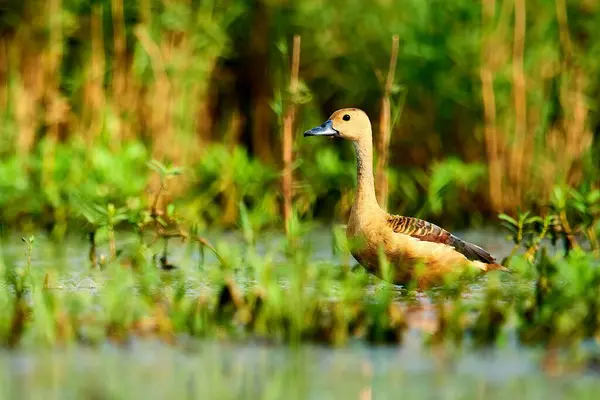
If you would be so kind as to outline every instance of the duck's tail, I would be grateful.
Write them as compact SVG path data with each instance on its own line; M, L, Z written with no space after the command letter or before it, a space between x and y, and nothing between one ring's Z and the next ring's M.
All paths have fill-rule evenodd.
M493 264L487 264L486 267L487 267L486 270L487 272L492 271L496 271L496 270L509 273L513 273L514 272L510 269L500 264L496 263L491 263Z
M471 261L472 265L480 270L485 273L492 271L500 271L510 273L514 272L512 270L500 264L493 262L495 263L486 263L479 261Z

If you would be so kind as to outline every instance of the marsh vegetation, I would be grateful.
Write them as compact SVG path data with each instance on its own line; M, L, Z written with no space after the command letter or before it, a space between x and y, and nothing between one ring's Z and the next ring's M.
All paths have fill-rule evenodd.
M600 130L598 56L600 3L535 0L432 2L413 0L398 2L226 1L29 0L0 4L0 310L0 386L7 397L68 396L125 397L126 393L257 398L326 396L328 388L340 395L368 397L402 388L417 395L443 394L449 398L558 393L592 399L600 357L600 160L597 137ZM366 109L374 123L378 197L392 212L424 218L450 229L477 236L514 273L449 279L443 286L422 292L385 283L364 272L348 254L342 223L347 220L356 181L352 148L336 142L315 145L296 139L302 131L323 121L334 109L350 105ZM112 371L105 380L91 377L99 369Z

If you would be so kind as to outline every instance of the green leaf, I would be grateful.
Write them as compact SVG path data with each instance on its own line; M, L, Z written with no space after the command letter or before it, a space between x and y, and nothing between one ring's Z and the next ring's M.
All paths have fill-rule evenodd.
M530 213L530 211L528 211L521 213L520 211L518 214L518 224L522 225L523 224L524 224L528 217Z
M503 221L506 221L507 223L512 225L516 227L517 226L520 224L513 218L506 214L502 213L498 215L498 218Z
M500 225L504 227L512 233L515 234L519 233L518 232L518 228L515 226L509 223L505 222L501 222Z
M249 244L254 242L254 234L251 222L249 216L248 211L243 201L239 201L239 205L240 221L245 241Z
M525 224L528 225L538 222L536 223L543 223L543 221L541 217L537 216L533 216L525 220Z
M151 169L158 173L161 177L162 179L167 173L167 167L163 164L160 162L156 160L152 160L146 164Z

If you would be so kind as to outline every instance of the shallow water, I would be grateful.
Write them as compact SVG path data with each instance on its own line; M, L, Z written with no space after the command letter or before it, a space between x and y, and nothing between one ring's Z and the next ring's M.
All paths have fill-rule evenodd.
M0 394L2 398L47 399L93 398L98 399L157 399L172 398L233 399L356 399L389 398L393 395L415 396L420 399L470 399L474 398L503 399L513 396L532 399L595 398L600 387L597 377L587 374L552 376L540 372L538 357L532 352L523 352L513 348L487 353L469 353L456 356L430 353L417 346L389 347L368 347L353 345L343 349L308 346L297 348L251 344L244 345L212 342L197 343L179 347L171 347L155 342L133 342L126 348L116 348L108 345L98 350L80 348L38 353L0 353Z
M183 336L176 347L152 341L134 341L125 347L116 347L109 344L93 349L79 347L42 352L0 352L0 398L167 398L282 398L388 398L393 392L433 399L494 398L591 398L600 388L596 373L586 370L564 373L560 357L548 361L548 355L539 350L520 348L511 337L504 348L492 351L432 352L423 347L422 333L434 330L435 315L424 295L420 306L408 315L410 330L402 346L369 347L356 342L342 349L304 345L296 349L284 346L270 346L254 343L236 344L207 341L194 343ZM32 268L54 268L58 270L57 289L94 291L97 285L89 271L86 238L72 237L57 247L40 235L36 240L32 257ZM495 231L470 231L459 234L463 239L475 242L502 259L510 251L511 245ZM335 264L347 261L332 253L331 231L323 229L312 232L308 238L312 245L312 259L316 261L331 261ZM198 266L199 255L173 240L170 246L170 259L184 270ZM22 265L26 262L25 245L17 235L3 241L2 251L4 258ZM282 237L275 235L263 235L256 246L258 254L266 255L281 247ZM210 241L230 243L233 248L243 241L237 234L214 233L206 236ZM206 265L218 261L207 252ZM109 253L105 245L99 248L100 253ZM597 345L591 344L592 350L597 350ZM474 296L478 288L474 285Z
M36 235L32 256L32 267L37 268L51 267L72 275L75 279L79 274L87 275L89 263L88 256L89 243L84 235L71 236L62 243L57 244L50 240L46 235ZM310 261L327 261L336 264L342 264L346 262L357 264L353 258L335 255L332 249L332 234L330 229L320 228L312 231L303 238L310 246L311 252ZM499 260L505 257L511 250L512 244L506 240L500 232L490 229L455 232L459 237L472 242L486 249ZM188 246L175 239L171 239L169 243L169 261L184 268L194 268L198 265L200 256L197 251L190 251ZM0 241L0 250L4 257L13 261L18 265L26 265L26 245L18 234L14 234ZM274 253L276 259L282 256L280 250L284 239L280 233L268 233L260 235L255 246L256 253L263 256ZM209 232L203 235L209 242L215 244L226 243L232 248L243 246L243 236L237 232ZM135 237L126 234L117 236L118 248L137 241ZM109 256L108 244L105 242L98 245L98 256ZM217 264L218 259L209 251L205 251L205 260L207 264Z
M31 268L52 269L59 273L52 288L60 290L95 292L99 284L90 271L88 254L89 244L85 234L71 236L61 243L56 243L44 235L36 235L31 260ZM359 266L350 254L342 255L333 251L333 237L331 228L322 227L313 230L303 237L310 249L309 262L322 262L331 265L342 265ZM512 246L499 231L489 230L474 230L456 233L459 237L482 246L500 260L510 253ZM198 269L201 257L196 248L175 239L170 239L169 244L169 262L179 267L182 271ZM268 257L274 261L283 261L285 257L281 250L285 241L281 233L263 233L256 241L254 249L259 257ZM0 242L0 255L14 264L23 267L27 264L26 245L18 234L14 234ZM203 235L211 244L219 246L219 251L238 252L245 246L242 235L234 230L227 232L208 232ZM410 319L425 330L432 330L431 320L435 319L435 314L430 313L430 304L426 296L420 296L420 300L423 307L419 309L411 308ZM117 234L117 248L125 248L136 243L137 239L132 234ZM207 250L204 253L203 267L219 268L219 261L214 254ZM197 294L198 290L210 290L206 283L189 279L189 295ZM108 243L100 241L97 245L98 258L109 256ZM477 297L480 286L476 283L471 286L470 297ZM162 251L162 243L156 243L154 249L158 252ZM369 292L377 291L377 285L374 280ZM239 287L245 287L248 283L239 279Z

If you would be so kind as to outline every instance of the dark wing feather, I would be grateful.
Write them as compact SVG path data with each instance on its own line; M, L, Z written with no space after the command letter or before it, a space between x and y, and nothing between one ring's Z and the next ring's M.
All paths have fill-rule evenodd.
M474 261L480 261L489 264L495 264L495 258L480 247L471 243L465 241L453 235L449 232L436 225L420 219L402 216L389 215L387 222L394 232L408 235L423 241L440 243L449 245L462 254L468 259Z

